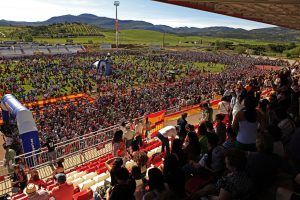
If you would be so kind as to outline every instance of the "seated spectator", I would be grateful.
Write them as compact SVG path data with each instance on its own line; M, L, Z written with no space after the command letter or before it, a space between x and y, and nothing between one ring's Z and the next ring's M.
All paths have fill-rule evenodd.
M136 186L135 181L130 180L129 177L129 173L127 169L123 167L119 169L117 169L115 174L116 182L115 186L110 190L108 190L107 197L108 200L122 200L124 199L129 200L133 200L135 199L134 194Z
M24 190L24 193L28 196L28 200L49 200L50 197L49 192L43 189L38 189L38 186L32 183L29 183Z
M13 192L16 191L21 191L19 190L23 191L25 188L27 184L27 176L23 170L21 170L19 165L15 165L14 168L14 172L12 176L12 182Z
M55 171L54 169L53 173L54 178L56 174L64 173L64 168L63 164L64 160L63 159L59 159L61 160L57 161Z
M230 125L227 129L226 134L227 132L227 139L223 144L222 146L224 147L226 151L227 151L231 150L235 148L236 136L235 130L234 132L232 128Z
M56 199L54 200L72 200L73 198L74 187L72 184L68 184L66 181L66 175L62 173L60 173L55 175L56 182L58 183L58 186L53 188L50 195Z
M183 167L186 162L186 158L183 150L183 144L181 140L179 139L174 139L173 144L172 142L171 154L175 155L175 157L176 157L178 161L179 167Z
M283 143L282 144L281 137L282 135L281 130L278 126L272 125L271 124L268 128L268 133L272 135L274 141L273 152L275 154L283 158L284 158L285 155Z
M169 189L168 185L164 182L164 178L162 172L157 168L153 168L148 171L149 178L149 182L148 180L149 187L149 191L143 196L143 200L154 200L159 198L159 197L164 191L169 190Z
M38 186L38 189L44 188L45 190L46 186L46 183L41 179L40 179L38 171L35 169L34 169L30 171L30 178L28 182L28 183L32 183L37 186Z
M164 164L163 173L165 180L169 187L171 191L173 191L177 196L181 198L185 198L186 197L185 190L185 175L181 168L179 167L179 163L175 155L174 154L170 154L165 157Z
M247 163L247 159L244 153L240 151L236 150L232 150L232 151L227 152L225 160L227 169L231 172L227 174L227 175L217 181L217 185L216 185L219 192L218 198L221 199L238 199L242 200L247 199L251 199L252 191L252 187L253 185L250 179L247 175L245 169Z
M223 171L224 167L224 151L222 147L218 145L218 139L217 135L212 134L208 136L208 153L203 156L199 162L189 162L184 168L185 174L188 176L192 174L192 175L199 176L218 175L219 174Z
M189 132L187 135L186 142L186 146L183 150L186 156L188 161L192 161L190 160L197 162L199 160L201 151L201 146L199 142L198 138L195 132Z
M219 145L221 145L225 142L226 138L226 126L223 122L225 116L222 114L217 114L215 119L216 123L215 132L218 136L219 140Z
M256 144L258 152L252 152L248 154L247 172L249 176L252 180L255 185L257 191L268 188L275 181L278 170L281 169L287 172L291 170L289 166L286 161L285 161L277 155L273 154L273 139L271 135L267 134L262 134L257 136Z
M277 189L276 196L276 200L299 200L300 198L300 174L297 174L295 178L293 179L294 185L294 191L292 191L288 189L280 187Z
M112 166L111 166L107 163L110 162L112 159L106 161L105 164L105 165L110 173L111 181L111 186L113 186L117 183L116 179L115 175L116 177L116 171L121 168L123 164L123 160L120 158L113 158L114 160L114 162Z
M291 118L289 116L284 108L278 107L280 108L275 109L275 119L276 119L278 123L277 126L281 129L282 135L282 139L283 145L287 145L290 141L291 138L295 131L295 125Z

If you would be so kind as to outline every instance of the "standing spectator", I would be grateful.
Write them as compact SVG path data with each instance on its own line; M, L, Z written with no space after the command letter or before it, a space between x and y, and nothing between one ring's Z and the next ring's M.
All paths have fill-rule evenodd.
M140 147L143 145L142 137L143 131L143 125L141 121L140 120L136 120L135 123L135 135L134 139L137 140Z
M145 124L145 130L146 128L145 132L145 136L146 140L150 139L151 135L150 136L151 130L151 124L148 118L147 116Z
M43 147L47 147L48 153L48 159L52 165L56 160L56 156L55 145L52 137L48 137L46 141L42 146Z
M183 167L186 162L186 158L183 150L183 144L181 140L179 139L174 139L172 146L171 153L172 154L177 158L179 165L179 167Z
M126 152L125 149L125 145L123 139L123 134L122 130L119 130L115 132L112 143L113 143L113 153L114 157L122 157L124 156Z
M130 131L130 126L128 123L125 127L125 131L123 131L125 143L127 151L130 152L130 148L132 145L134 134L134 133L131 129Z
M174 140L177 134L176 128L173 126L167 126L165 127L160 130L159 130L157 135L158 139L162 142L162 147L161 151L164 152L166 147L166 151L168 155L170 152L169 144L169 140L168 137L170 137L172 142Z
M7 166L9 173L13 173L14 172L14 168L13 166L15 163L15 159L16 153L11 147L6 145L7 144L3 144L3 148L5 149L5 157L4 166Z
M143 200L154 200L159 198L160 194L162 194L164 191L169 190L168 185L164 182L164 178L162 172L157 168L153 168L148 171L149 176L149 183L148 181L149 187L149 191L143 196Z
M210 108L208 103L203 103L202 106L202 110L203 108L202 112L201 121L208 121L212 122L213 120L213 110L211 107Z
M291 138L295 131L295 125L293 121L289 116L284 108L280 107L276 109L275 110L275 119L276 119L278 123L277 126L281 129L282 135L282 139L281 137L284 146L285 146L289 143Z
M225 142L226 138L226 126L223 122L225 116L222 114L217 114L215 120L216 121L215 132L218 136L219 140L219 145L221 145Z
M238 112L233 122L233 129L238 132L237 137L236 143L237 147L238 148L245 151L256 151L256 146L255 144L258 131L259 127L263 130L264 126L261 120L260 113L256 111L257 102L255 98L252 96L247 96L244 101L245 107L245 108Z
M185 148L183 149L185 154L187 158L187 161L193 161L197 162L199 160L201 151L201 146L198 140L197 134L193 132L189 132L187 136L186 142L187 144Z
M221 100L218 104L218 106L219 114L223 114L225 117L225 119L228 119L229 114L231 110L230 103L230 96L223 96Z
M185 140L187 134L186 125L188 124L186 119L187 119L188 114L187 113L183 113L181 117L181 119L180 117L177 121L177 123L179 130L179 139L183 141Z
M47 191L43 189L38 189L38 186L33 183L29 183L24 191L24 193L28 196L28 200L49 200L50 196L48 192L49 191Z

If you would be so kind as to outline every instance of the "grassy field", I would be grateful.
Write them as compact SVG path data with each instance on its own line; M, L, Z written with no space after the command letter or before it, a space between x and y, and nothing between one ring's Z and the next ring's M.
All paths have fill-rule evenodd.
M164 37L165 44L173 46L199 46L202 40L202 45L208 45L214 42L218 41L223 42L223 41L232 42L235 44L250 44L265 45L271 42L248 40L235 39L225 38L213 38L209 37L187 36L180 36L172 34L164 34L160 32L144 30L124 30L119 32L119 44L127 44L150 45L148 44L163 45L163 39ZM83 44L92 41L97 44L103 43L107 43L114 44L115 42L115 33L111 31L112 32L101 32L105 37L92 36L86 37L82 37L68 38L73 40L74 43L79 43ZM48 43L53 44L62 43L66 43L66 38L34 38L34 41L40 42L45 41ZM195 41L198 44L194 44Z
M217 41L224 42L232 42L235 44L248 44L265 45L271 42L252 40L235 39L225 38L204 37L196 36L180 36L172 34L165 34L160 32L145 30L121 30L119 34L119 44L126 44L147 45L151 44L162 45L163 39L167 45L176 46L206 46ZM102 34L105 36L84 36L65 38L36 37L33 38L34 41L43 43L56 44L66 43L66 40L69 39L73 40L73 43L88 44L92 43L97 44L106 43L115 44L115 31L105 31L98 29L91 29L92 26L84 25L72 26L70 25L66 27L63 27L71 33L78 31L82 33L92 34L93 32L96 34ZM8 37L9 33L13 32L16 29L26 29L26 27L22 27L0 26L0 31L7 36L5 37L0 33L0 41L15 40L15 38Z

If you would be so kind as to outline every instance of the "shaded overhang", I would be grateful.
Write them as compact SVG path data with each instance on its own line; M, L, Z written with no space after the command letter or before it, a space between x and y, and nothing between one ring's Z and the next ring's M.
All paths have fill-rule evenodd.
M172 4L191 8L225 15L240 18L258 22L265 23L288 28L300 30L300 0L154 0L154 1Z

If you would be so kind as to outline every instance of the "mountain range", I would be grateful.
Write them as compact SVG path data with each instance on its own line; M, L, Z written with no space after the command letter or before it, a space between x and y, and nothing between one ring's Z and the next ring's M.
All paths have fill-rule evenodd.
M163 25L155 25L151 23L143 21L127 20L119 20L119 27L120 31L122 30L135 29L150 30L169 33L186 36L199 36L222 37L227 38L250 39L278 41L299 42L300 40L300 31L298 31L280 27L265 28L249 30L241 29L242 28L218 27L197 28L195 27L182 27L174 28L169 26ZM74 22L83 23L94 25L103 29L112 30L115 28L115 19L104 17L99 17L95 15L89 14L82 14L77 16L73 15L64 15L51 18L45 21L35 22L11 21L4 20L0 20L0 26L41 26L48 25L56 23Z

